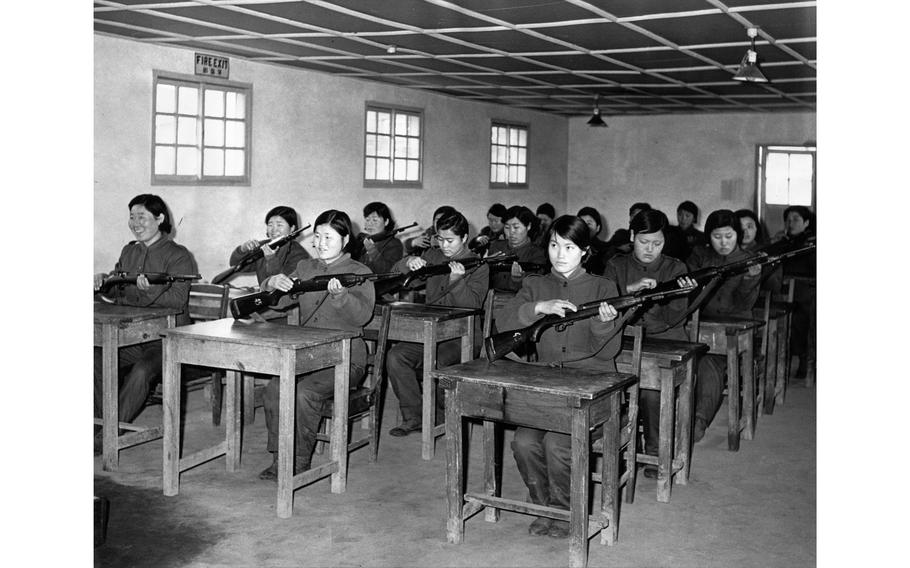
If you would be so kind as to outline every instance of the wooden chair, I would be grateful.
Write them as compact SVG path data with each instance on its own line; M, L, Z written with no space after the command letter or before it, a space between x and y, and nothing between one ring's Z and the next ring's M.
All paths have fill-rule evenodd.
M370 446L370 463L376 462L378 455L378 444L380 431L381 415L384 398L385 372L385 358L388 347L388 335L391 318L392 307L386 304L381 306L379 331L376 336L376 347L368 367L367 377L363 385L350 391L348 416L350 420L368 419L369 429L367 436L348 441L348 453L366 445ZM332 394L328 393L323 401L321 413L323 420L323 426L317 436L317 453L323 453L326 444L330 443L331 419L333 412L333 403Z
M625 470L619 477L619 486L624 488L624 498L626 503L632 503L634 499L637 471L637 463L639 455L637 451L639 386L637 381L626 390L626 410L620 435L620 448L624 448ZM631 337L633 341L632 356L629 373L640 377L641 369L643 330L641 326L626 326L622 333L624 337ZM603 440L601 435L595 435L595 441L592 445L592 450L596 455L603 456ZM602 468L596 468L591 477L594 482L601 483L602 477Z

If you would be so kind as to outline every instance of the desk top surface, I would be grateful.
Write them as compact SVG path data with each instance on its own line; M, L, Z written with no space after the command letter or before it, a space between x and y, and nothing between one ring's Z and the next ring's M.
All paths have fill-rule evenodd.
M486 359L476 359L472 361L432 371L432 375L438 378L446 378L498 387L589 399L620 389L637 381L637 376L628 373L608 372L574 368L557 368L525 364L509 360L500 360L490 365Z
M709 318L704 318L700 320L699 325L712 326L722 326L726 328L732 328L740 331L752 329L763 325L762 321L744 318L728 317L723 318L717 317L713 317Z
M231 317L163 330L162 335L177 337L203 339L221 342L295 349L312 347L345 339L359 337L359 333L347 331L295 326L265 322L256 322L248 323L237 321Z
M427 320L444 321L474 315L480 315L483 311L479 309L431 305L397 301L388 303L392 308L392 318L401 318ZM377 314L381 313L381 308L382 304L377 304L374 313Z
M642 342L642 355L644 356L673 361L684 361L698 354L709 350L709 346L703 343L696 343L678 340L645 338ZM624 338L622 346L623 352L631 352L634 343L632 338Z
M180 311L174 308L158 307L140 307L110 304L102 302L94 302L94 323L98 324L113 323L122 323L135 322L164 317L180 313Z

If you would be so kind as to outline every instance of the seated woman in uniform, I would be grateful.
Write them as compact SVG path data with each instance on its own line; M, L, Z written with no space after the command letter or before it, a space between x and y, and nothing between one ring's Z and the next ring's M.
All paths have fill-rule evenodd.
M291 241L282 245L276 251L267 246L267 242L285 236L296 230L300 226L297 213L293 208L286 206L276 206L267 213L265 217L267 241L249 240L238 246L230 255L229 264L233 266L239 263L244 257L258 248L263 251L264 256L240 271L240 273L256 273L259 285L270 276L281 273L291 273L300 261L311 257L297 241Z
M612 280L587 273L583 266L583 260L590 252L591 235L588 226L578 217L565 215L555 220L551 227L548 254L552 269L547 275L527 275L518 293L497 316L499 327L504 330L523 328L549 314L564 316L584 303L619 296L616 285ZM571 440L569 435L530 428L518 427L512 443L513 454L532 503L569 510L570 487ZM614 359L621 347L621 333L614 333L615 309L604 301L600 306L598 315L582 321L578 321L562 330L552 327L544 331L537 346L539 361L545 363L562 361L565 365L601 371L615 371ZM564 538L568 536L569 522L538 516L528 528L530 534Z
M364 232L358 236L358 253L355 260L367 266L375 273L389 272L394 264L404 256L404 247L400 240L392 234L395 228L395 222L387 205L381 202L371 202L363 208L364 222Z
M521 282L527 272L543 273L548 260L546 252L532 242L536 235L538 219L526 206L513 206L508 209L505 215L505 230L506 240L493 242L488 251L488 255L503 254L515 254L519 260L503 267L494 267L491 279L491 286L498 291L516 291L521 288ZM533 264L541 267L526 271L522 268L520 263Z
M743 236L741 247L745 252L756 253L766 245L768 241L764 228L753 211L746 209L741 209L734 212L741 224ZM780 290L783 272L780 265L763 266L761 289L776 292Z
M477 309L482 306L489 286L489 268L485 263L467 271L461 261L478 257L467 248L468 222L460 212L453 210L440 216L435 223L436 237L440 247L427 250L422 256L408 256L397 263L392 271L407 273L429 265L449 264L450 272L428 277L426 283L426 304ZM392 346L387 355L387 369L391 385L398 399L403 419L402 424L390 430L391 435L400 437L421 429L422 417L421 379L423 374L423 345L411 342L400 342ZM459 362L461 357L461 346L459 338L437 344L437 366L441 368ZM477 356L482 339L480 331L480 318L475 318L475 335L474 356ZM438 406L443 405L443 397L437 387L436 400Z
M666 240L664 232L670 223L663 212L652 209L639 211L630 222L631 253L615 256L608 261L603 276L615 281L621 294L631 294L656 287L658 283L677 280L680 286L695 286L689 278L681 278L687 271L686 265L681 261L661 254ZM647 311L637 317L640 321L635 323L643 326L647 337L683 341L689 340L684 328L687 300L684 296L653 303ZM650 455L657 455L659 435L659 413L660 391L641 389L640 394L640 415L644 428L644 452ZM644 476L651 478L657 478L657 467L648 465L644 469Z
M426 251L431 248L438 248L438 243L435 238L435 223L441 216L446 215L455 211L454 207L444 205L439 207L434 211L432 219L432 224L420 235L411 239L408 250L408 254L414 256L420 256Z
M552 204L546 202L537 207L536 215L539 220L539 229L535 242L542 250L546 250L548 243L549 228L556 216L555 213L555 209Z
M167 307L182 310L176 317L176 326L192 323L188 314L190 282L177 281L165 284L150 284L143 273L192 274L198 273L196 262L189 250L167 237L172 229L170 214L164 201L156 194L140 194L129 202L129 228L135 239L123 247L114 271L139 275L135 284L119 284L106 294L118 304L143 307ZM119 422L131 422L141 411L151 388L161 379L162 346L160 340L120 348L119 353L119 364L130 368L120 379L118 418ZM94 412L96 417L102 417L102 362L100 346L94 349ZM108 274L98 272L94 277L94 289L98 291ZM95 452L100 452L100 431L95 438Z
M754 256L741 248L742 228L740 221L732 211L724 209L711 212L705 223L705 234L708 238L708 244L694 248L686 263L690 271L733 263ZM729 317L750 318L759 292L762 266L751 266L747 272L729 277L720 284L700 307L700 318L725 318ZM694 441L699 441L721 405L726 363L726 355L707 354L699 360L696 386L695 423L693 435Z
M368 267L351 259L348 250L352 237L351 223L347 214L337 210L327 210L319 215L314 222L314 244L317 258L301 260L290 274L281 273L270 277L262 284L263 291L279 290L286 291L292 287L294 279L308 280L317 276L346 273L367 274L371 272ZM373 284L369 281L347 288L341 285L338 279L331 279L327 290L302 293L296 300L300 311L300 326L351 331L362 333L362 329L372 318L375 298ZM309 469L320 420L319 412L326 396L334 391L334 368L328 368L298 376L296 385L295 474ZM263 399L268 435L267 448L274 456L272 464L260 473L260 479L277 480L278 421L279 381L272 379L265 389ZM365 379L367 352L362 336L351 340L350 359L350 385L353 390ZM284 296L278 306L279 310L291 304L290 297Z
M782 264L783 277L793 277L797 278L794 293L794 308L791 321L790 344L790 354L798 358L798 366L794 376L798 378L806 377L810 335L815 336L816 300L816 288L814 282L816 274L816 253L812 252L808 254L787 259ZM786 231L778 235L777 242L797 246L815 234L815 216L809 208L801 205L791 205L784 210L783 217Z
M584 263L584 267L589 273L602 276L607 258L606 257L609 247L607 243L599 238L599 234L602 229L602 218L600 214L594 207L586 206L579 210L577 216L586 223L589 228L591 237L590 242L590 252Z
M504 229L505 218L507 210L505 206L499 203L494 203L489 209L487 213L488 225L482 228L477 236L470 242L469 248L481 255L485 252L492 242L499 240L505 240Z

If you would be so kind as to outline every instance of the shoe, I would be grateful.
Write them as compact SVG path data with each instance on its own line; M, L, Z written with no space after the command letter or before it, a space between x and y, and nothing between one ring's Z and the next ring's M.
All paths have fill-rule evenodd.
M658 470L656 466L648 465L643 468L643 477L650 479L657 479L658 475Z
M94 437L93 446L94 456L101 456L103 452L103 437L101 432L98 432Z
M696 418L695 423L693 434L693 442L696 443L703 439L707 428L707 422L700 418Z
M406 420L400 425L390 430L389 434L396 437L403 437L408 435L412 432L421 430L421 421L416 421Z
M278 458L276 453L275 454L271 465L264 470L259 475L260 480L277 481ZM310 469L310 460L297 456L295 459L294 473L295 475L307 470Z
M553 538L567 538L569 534L569 522L565 521L557 520L552 520L547 535Z
M528 530L529 534L535 536L543 536L547 535L552 521L552 519L544 517L538 517L529 525Z

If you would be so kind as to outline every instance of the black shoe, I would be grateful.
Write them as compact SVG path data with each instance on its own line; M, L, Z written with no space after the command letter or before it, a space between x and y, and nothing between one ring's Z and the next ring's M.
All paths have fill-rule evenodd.
M648 465L643 468L643 477L650 479L657 479L658 475L658 470L656 466Z
M707 422L700 418L696 418L695 423L693 434L693 442L696 443L703 439L707 428Z
M538 517L529 525L528 530L529 534L535 536L543 536L547 535L552 521L552 519L544 517Z
M270 466L263 470L259 475L259 479L264 480L273 481L277 482L277 478L278 460L277 453L273 457L273 461Z
M406 420L400 425L390 430L389 434L396 437L403 437L408 435L412 432L421 430L421 421Z
M560 520L552 520L547 535L553 538L567 538L569 535L569 522Z

